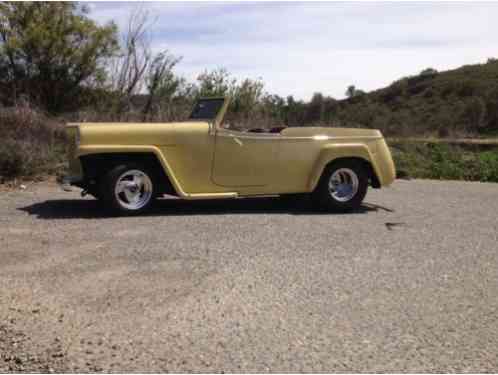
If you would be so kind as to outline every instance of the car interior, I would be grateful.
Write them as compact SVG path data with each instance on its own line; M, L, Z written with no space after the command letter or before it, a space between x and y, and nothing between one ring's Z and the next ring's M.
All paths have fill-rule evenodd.
M263 133L280 134L282 130L283 130L287 127L285 126L276 126L278 127L273 127L268 129L262 128L251 128L247 130L246 131L246 132L253 133Z
M189 119L204 119L213 120L224 103L224 99L220 98L210 98L199 100L194 107ZM247 128L245 124L248 122L235 118L231 118L228 113L221 126L223 128L229 130L248 133L257 133L272 134L279 135L287 126L277 126L269 128L256 127L254 128Z

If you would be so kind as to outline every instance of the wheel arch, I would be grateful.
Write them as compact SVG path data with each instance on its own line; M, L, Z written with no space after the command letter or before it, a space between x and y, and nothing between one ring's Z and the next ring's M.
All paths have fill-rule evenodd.
M333 165L342 161L358 161L363 165L368 174L370 185L374 188L380 188L381 184L379 179L379 175L374 163L373 158L367 146L359 144L360 145L343 145L328 147L323 150L317 160L313 169L309 183L309 190L312 191L316 188L325 170Z
M158 191L163 194L167 194L178 195L168 169L163 164L158 156L153 151L144 151L131 152L123 151L86 153L79 156L80 161L83 171L85 188L91 190L93 185L96 187L103 176L110 170L118 165L132 162L141 164L148 168L154 175L159 184Z

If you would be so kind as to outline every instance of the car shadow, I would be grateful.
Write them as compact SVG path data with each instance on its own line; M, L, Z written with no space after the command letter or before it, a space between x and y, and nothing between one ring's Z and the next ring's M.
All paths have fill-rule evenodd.
M347 213L334 213L321 211L314 208L310 201L301 199L295 202L286 202L274 197L259 198L210 200L201 200L189 201L177 199L159 199L151 209L140 216L174 216L197 215L244 214L280 214L303 215L328 215L361 214L381 210L393 212L391 209L376 205L367 203L362 204L358 209ZM61 199L59 200L49 200L18 208L19 210L35 216L40 219L88 219L112 217L102 209L97 200L89 199Z

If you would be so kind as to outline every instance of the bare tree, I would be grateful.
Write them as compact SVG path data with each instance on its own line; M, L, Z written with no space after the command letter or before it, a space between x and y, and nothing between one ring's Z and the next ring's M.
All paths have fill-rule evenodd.
M146 120L150 112L154 102L158 97L163 101L167 101L169 106L174 95L182 83L181 78L177 77L172 71L174 67L181 59L181 57L176 57L167 51L165 51L156 55L150 65L145 79L148 92L147 100L143 110L143 119Z
M116 109L119 116L126 109L131 107L131 100L132 96L140 92L143 87L144 81L144 76L152 60L152 54L148 34L148 30L153 23L150 18L149 12L141 7L137 7L132 10L127 24L127 28L120 41L121 47L121 54L112 61L111 66L111 86L113 90L118 96L118 105Z

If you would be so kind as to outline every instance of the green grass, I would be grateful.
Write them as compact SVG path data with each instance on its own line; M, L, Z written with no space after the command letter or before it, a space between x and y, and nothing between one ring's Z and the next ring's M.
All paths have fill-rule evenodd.
M435 143L413 142L393 142L390 145L397 169L401 174L414 178L479 181L486 182L498 182L498 147L484 147L476 145L463 146L457 145Z

